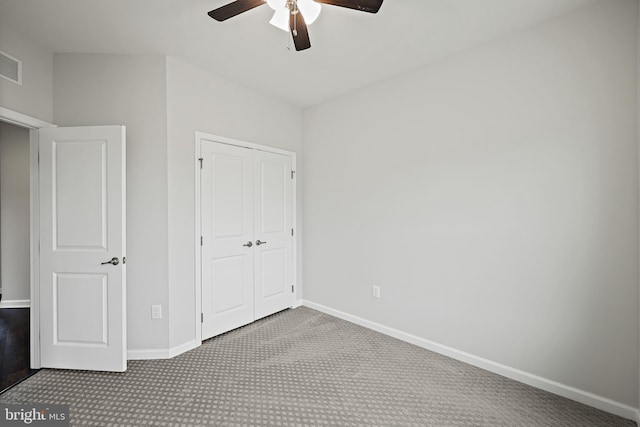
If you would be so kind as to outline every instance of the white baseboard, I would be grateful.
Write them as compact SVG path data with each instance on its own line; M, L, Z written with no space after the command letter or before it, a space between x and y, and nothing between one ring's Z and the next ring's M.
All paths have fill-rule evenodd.
M127 350L127 360L146 360L165 359L169 359L193 349L194 349L201 345L197 341L193 340L172 348L166 349L153 349L131 350Z
M503 376L529 385L567 398L592 407L635 421L640 425L640 414L639 409L610 399L523 371L480 357L389 327L303 299L303 305L308 307L367 328L435 352L469 364Z
M201 345L201 342L197 342L196 340L192 340L192 341L187 342L178 346L174 347L169 350L169 358L172 358L179 355L191 350L195 349Z
M303 300L297 299L291 307L293 309L297 308L303 305Z
M30 308L30 300L26 299L28 300L4 300L0 301L0 308Z
M140 350L127 350L127 360L142 360L165 359L169 359L169 349L142 349Z

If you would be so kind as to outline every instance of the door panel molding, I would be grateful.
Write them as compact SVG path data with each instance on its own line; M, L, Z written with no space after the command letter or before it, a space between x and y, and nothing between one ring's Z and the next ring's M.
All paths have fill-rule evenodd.
M292 283L286 287L293 286L297 290L297 230L297 217L296 213L297 191L295 175L296 167L296 153L291 151L216 135L196 131L194 139L194 172L195 228L194 233L195 267L195 299L194 303L195 313L195 330L196 342L202 342L202 308L203 304L202 295L202 282L203 278L202 271L202 249L201 236L203 236L201 191L202 185L201 169L202 165L201 145L204 141L263 152L281 155L290 158L292 175L290 182L291 199L290 216L291 230L285 230L286 234L291 237L290 271L288 280ZM295 306L296 298L294 292L291 296L291 307Z

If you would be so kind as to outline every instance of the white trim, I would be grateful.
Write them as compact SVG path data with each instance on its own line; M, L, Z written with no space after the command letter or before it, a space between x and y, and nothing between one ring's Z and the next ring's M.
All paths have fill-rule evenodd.
M202 306L201 302L202 278L202 270L201 266L202 248L199 237L201 234L201 202L200 198L201 190L201 177L200 170L201 146L200 142L201 138L201 133L196 130L194 141L194 151L195 155L194 164L194 184L195 191L194 195L195 205L195 243L195 285L195 338L197 342L202 342Z
M127 360L146 360L165 359L169 358L169 349L156 349L136 350L132 350L128 349L127 352Z
M200 346L201 344L195 340L190 341L185 343L168 349L159 349L127 350L127 360L147 360L170 359Z
M297 160L296 152L288 152L291 157L291 162L293 175L291 191L292 193L292 200L291 225L294 231L291 253L292 270L292 280L295 292L292 298L297 299L301 294L297 280L298 271L297 264L297 253L299 233L297 218L297 183L298 179Z
M196 140L199 141L203 139L214 142L241 147L278 154L295 157L296 153L291 151L268 146L244 141L226 137L209 134L200 131L196 131Z
M169 350L169 358L172 358L179 355L194 349L200 346L202 344L201 343L195 340L191 340L191 341L185 343L171 348Z
M523 371L450 347L386 326L331 308L303 299L303 305L308 307L367 328L418 346L469 364L503 376L593 407L631 420L638 420L638 409L610 399Z
M41 120L0 106L0 121L6 122L12 124L30 129L37 129L45 127L56 127L56 125Z
M640 122L638 112L640 109L640 31L636 31L636 94L636 157L636 165L640 164ZM640 409L636 414L635 420L638 426L640 426ZM637 243L636 241L637 248L640 248L640 236L636 235ZM640 21L640 9L637 14L636 19ZM637 176L636 185L640 182ZM640 382L640 376L635 380ZM640 25L636 25L638 29L640 29ZM640 207L640 203L636 203L638 207ZM636 362L640 365L640 359ZM640 259L636 259L637 263ZM635 318L637 322L639 319ZM640 404L640 401L636 403Z
M30 289L31 306L30 315L30 347L30 368L37 369L41 368L40 331L40 288L39 273L40 258L39 245L40 239L39 196L39 131L36 129L30 131L30 268L31 272Z
M201 255L202 248L200 244L201 228L201 202L200 197L201 183L200 164L199 160L201 157L201 141L203 140L256 150L279 154L291 157L292 171L296 171L294 177L292 184L292 226L294 230L292 249L292 284L296 292L295 298L299 291L297 281L297 243L298 239L297 210L297 180L298 172L296 166L297 155L295 152L220 136L205 133L200 131L196 131L194 141L194 166L195 192L194 196L195 202L195 232L194 237L196 259L194 264L196 281L195 282L195 307L196 309L195 334L197 342L202 342L202 324L201 319L202 307L201 303L202 285L202 278Z
M26 299L28 300L6 300L0 301L0 308L30 308L30 300Z
M300 307L304 305L304 303L302 299L297 299L291 307L293 309Z

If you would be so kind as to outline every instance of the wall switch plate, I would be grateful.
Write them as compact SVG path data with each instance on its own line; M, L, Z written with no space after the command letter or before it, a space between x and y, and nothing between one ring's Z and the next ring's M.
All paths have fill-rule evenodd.
M375 298L380 298L380 286L378 286L374 285L372 288L372 296Z
M160 305L152 305L151 308L151 315L152 319L161 319L162 317L162 306Z

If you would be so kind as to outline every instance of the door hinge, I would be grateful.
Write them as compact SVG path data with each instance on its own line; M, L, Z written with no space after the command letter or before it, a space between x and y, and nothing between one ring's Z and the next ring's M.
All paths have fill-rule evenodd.
M291 179L294 179L295 170L294 172L292 169L291 174Z
M200 240L201 242L201 246L203 246L203 236L202 235Z
M198 159L200 163L200 169L204 168L203 167L203 158L201 157L202 158L198 158Z
M205 322L204 321L204 316L202 312L201 314L201 323Z
M292 285L291 290L292 288L292 293L294 293L294 285Z
M291 236L294 236L294 230L292 227L291 232Z

